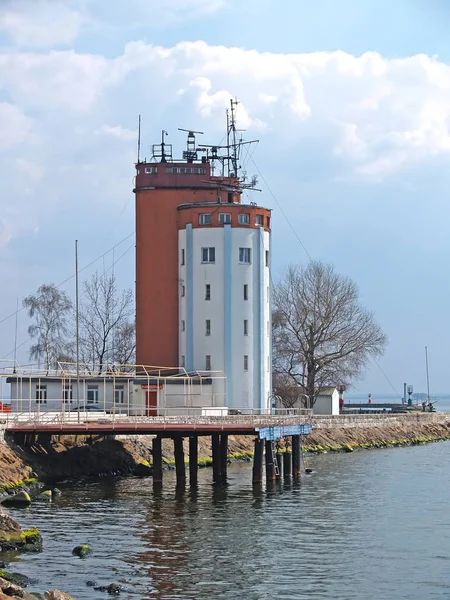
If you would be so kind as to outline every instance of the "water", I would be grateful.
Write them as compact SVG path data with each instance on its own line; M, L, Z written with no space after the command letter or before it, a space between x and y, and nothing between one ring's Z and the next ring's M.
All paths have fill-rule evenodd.
M151 479L123 479L60 486L64 494L52 504L36 503L25 511L17 509L11 512L24 526L39 526L44 538L45 550L41 555L20 556L12 568L37 580L30 588L38 592L57 586L81 600L108 597L86 586L86 580L95 580L99 585L122 581L125 588L120 598L209 599L213 598L254 600L285 599L399 600L448 599L450 595L450 512L447 504L450 494L450 442L425 446L356 452L352 454L320 455L308 459L315 472L298 483L283 484L270 490L252 491L251 464L230 465L228 487L212 488L210 469L201 470L198 493L175 494L173 472L165 474L164 489L159 495L153 492ZM92 557L82 560L71 555L72 547L87 542L94 550Z

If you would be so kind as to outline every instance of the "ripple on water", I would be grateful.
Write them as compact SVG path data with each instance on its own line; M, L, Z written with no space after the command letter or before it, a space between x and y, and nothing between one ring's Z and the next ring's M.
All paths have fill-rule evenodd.
M94 579L99 586L119 581L125 586L120 598L211 599L338 599L347 600L449 598L448 561L450 557L450 516L447 511L450 483L448 460L450 444L444 443L411 448L316 456L309 459L315 474L303 478L300 484L291 482L275 486L269 490L253 490L251 486L251 467L247 464L231 465L229 485L223 488L211 487L211 470L200 470L199 489L195 492L175 493L174 473L166 473L163 491L153 492L151 479L130 478L61 486L63 494L50 504L36 502L26 511L12 511L24 526L38 526L44 537L44 551L41 555L19 557L13 568L37 580L33 588L38 592L53 587L62 588L81 600L97 597L86 581ZM93 555L84 560L71 556L72 547L87 542L94 550Z

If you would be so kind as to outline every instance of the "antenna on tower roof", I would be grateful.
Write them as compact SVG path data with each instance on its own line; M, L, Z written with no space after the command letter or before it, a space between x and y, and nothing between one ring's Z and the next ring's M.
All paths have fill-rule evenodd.
M193 163L198 158L197 152L195 134L199 134L203 135L204 132L196 131L189 129L178 128L179 131L183 131L188 133L187 138L187 147L186 151L183 151L183 158L189 163Z
M140 161L140 153L141 133L141 116L139 113L138 122L138 132L137 151L137 163L141 162Z

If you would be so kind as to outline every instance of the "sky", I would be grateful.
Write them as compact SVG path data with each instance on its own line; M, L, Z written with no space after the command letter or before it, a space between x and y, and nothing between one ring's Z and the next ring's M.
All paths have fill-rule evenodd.
M134 287L134 207L133 184L138 114L142 115L142 156L147 156L164 128L179 155L186 142L178 127L205 131L204 142L219 143L225 131L225 110L232 96L240 100L237 117L246 139L259 139L258 145L243 157L246 172L258 175L261 190L246 199L272 209L273 280L290 264L305 264L311 258L334 264L337 271L358 283L362 303L372 311L390 339L385 354L377 363L371 362L364 377L353 384L353 391L363 393L402 393L404 381L420 392L426 389L424 346L428 346L431 392L448 392L449 333L450 179L450 4L445 0L231 0L109 0L0 0L0 359L13 359L16 304L44 283L54 283L74 297L74 239L78 239L81 277L113 269L121 287ZM28 318L23 310L18 313L18 362L28 363Z

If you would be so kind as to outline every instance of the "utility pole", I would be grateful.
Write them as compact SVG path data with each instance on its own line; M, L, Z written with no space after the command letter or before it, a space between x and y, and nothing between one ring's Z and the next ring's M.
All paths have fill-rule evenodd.
M78 270L78 240L75 240L75 266L76 272L75 276L76 288L76 365L77 387L77 408L78 422L80 422L80 392L79 394L80 386L79 359L79 293Z

